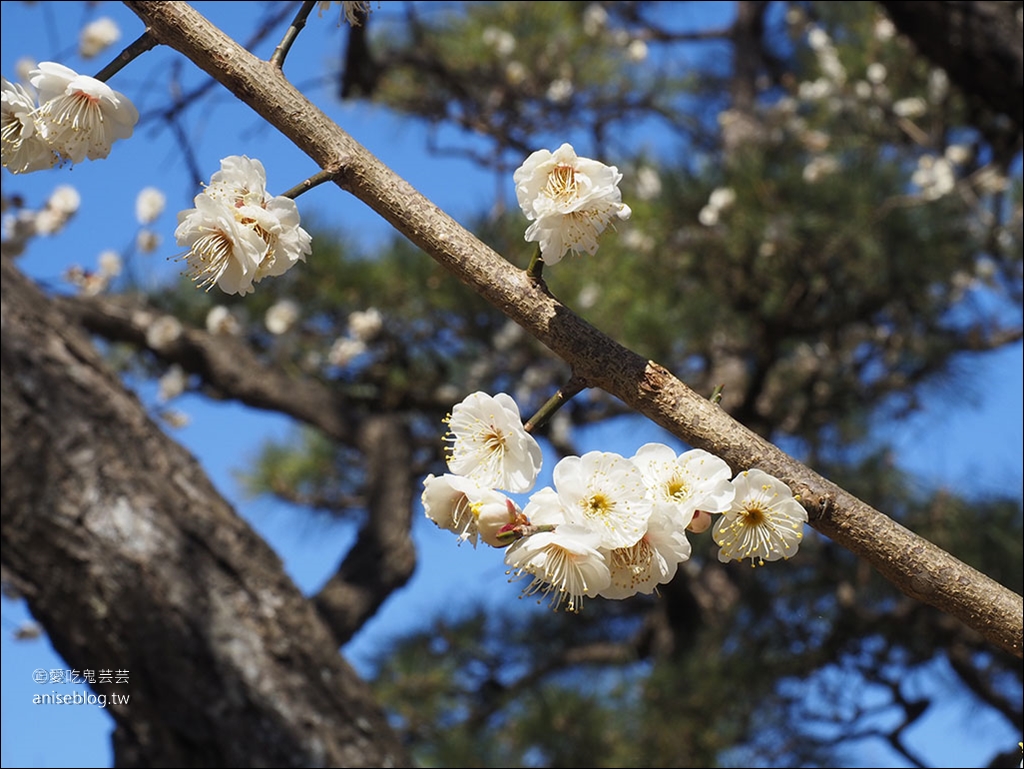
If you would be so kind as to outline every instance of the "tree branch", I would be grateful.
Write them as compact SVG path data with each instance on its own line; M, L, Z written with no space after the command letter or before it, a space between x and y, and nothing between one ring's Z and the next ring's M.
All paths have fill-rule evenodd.
M719 455L735 469L760 468L788 483L809 512L811 526L867 561L907 595L940 608L982 633L992 644L1019 657L1024 656L1024 599L1015 594L841 489L744 427L654 362L642 358L589 325L519 270L468 232L353 139L291 85L279 70L255 58L185 3L130 0L125 4L149 26L161 42L177 50L221 83L304 151L321 168L340 168L337 184L363 201L472 290L488 300L567 362L578 376L613 395L691 445Z
M315 427L334 440L351 445L355 443L356 433L348 416L348 405L342 396L315 380L290 376L278 367L265 364L243 340L225 335L213 335L197 329L184 328L178 337L154 352L167 363L178 363L186 372L198 375L215 390L248 406L282 413ZM148 348L147 331L162 316L159 311L123 297L78 296L55 299L62 310L79 319L85 328L112 341L126 342L141 348Z

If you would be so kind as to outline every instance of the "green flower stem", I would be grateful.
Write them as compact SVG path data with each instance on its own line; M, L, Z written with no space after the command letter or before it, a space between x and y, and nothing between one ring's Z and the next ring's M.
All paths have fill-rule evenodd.
M282 194L282 197L293 199L321 184L334 179L337 175L337 171L333 170L322 170L289 190Z
M553 524L548 524L532 525L528 524L519 526L500 532L497 536L498 540L505 545L511 544L513 542L536 533L554 531L557 527Z
M286 57L299 33L305 25L309 15L316 4L315 0L308 0L303 3L285 34L281 42L275 50L269 61L278 69L282 68Z
M527 432L531 432L544 426L551 417L566 403L588 386L582 378L573 375L564 387L560 389L524 424L524 428Z
M151 33L148 28L141 36L128 46L112 61L96 75L95 79L105 82L139 56L157 46L160 42Z
M539 280L542 275L542 271L544 262L541 257L541 249L539 244L538 244L527 269L527 275L531 278Z

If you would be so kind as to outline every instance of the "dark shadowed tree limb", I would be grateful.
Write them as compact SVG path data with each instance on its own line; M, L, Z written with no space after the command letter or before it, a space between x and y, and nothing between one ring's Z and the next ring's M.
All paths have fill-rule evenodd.
M954 615L998 647L1019 657L1024 653L1024 606L1022 598L833 484L743 426L656 364L626 349L576 315L548 292L542 281L534 281L472 235L377 159L294 88L279 70L249 54L186 3L137 1L125 2L148 25L161 42L179 51L226 87L306 153L321 168L338 172L337 185L359 198L468 287L482 296L545 344L591 386L605 390L689 444L715 453L735 468L760 468L788 483L809 512L811 526L867 561L904 593Z
M107 709L115 721L115 760L117 766L409 766L408 759L365 685L338 653L338 644L313 607L286 575L277 556L215 490L194 458L162 432L104 363L82 330L4 259L2 265L0 412L0 536L3 567L22 590L34 617L45 627L54 646L71 668L128 670L129 684L97 684L93 688L111 701ZM128 704L109 699L114 693L131 695Z
M327 385L312 378L292 375L261 360L243 339L183 327L179 335L155 349L148 340L148 330L163 316L158 310L125 297L57 297L54 302L87 329L111 341L122 341L150 351L166 363L176 363L221 395L253 407L283 413L321 431L339 443L360 449L365 459L365 488L357 501L366 511L366 521L344 561L313 600L340 646L348 641L394 590L406 584L415 567L415 553L410 534L416 476L411 437L400 413L377 413L363 417L359 408Z
M890 1L880 2L898 29L910 39L921 53L946 72L951 80L966 94L980 99L989 109L1011 120L1019 135L1024 129L1024 38L1018 15L1019 3L994 1L934 0Z

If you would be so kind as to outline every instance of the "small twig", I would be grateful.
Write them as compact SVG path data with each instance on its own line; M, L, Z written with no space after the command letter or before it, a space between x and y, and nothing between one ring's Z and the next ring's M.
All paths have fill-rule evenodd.
M303 3L285 34L281 42L275 50L269 61L274 66L278 69L283 68L284 61L297 36L305 25L308 17L316 3L315 0L308 0Z
M544 426L555 413L572 398L588 386L584 380L574 374L570 378L565 387L560 389L524 424L524 428L527 432L531 432Z
M713 404L719 404L722 398L722 396L724 387L723 383L715 386L709 399Z
M541 254L541 246L538 244L533 255L526 271L528 276L533 279L538 280L542 277L543 262Z
M157 46L159 42L148 27L140 37L128 46L112 61L98 73L96 74L95 79L105 82L139 56Z
M334 179L339 172L336 168L332 170L323 170L305 180L282 194L282 197L293 199L321 184Z

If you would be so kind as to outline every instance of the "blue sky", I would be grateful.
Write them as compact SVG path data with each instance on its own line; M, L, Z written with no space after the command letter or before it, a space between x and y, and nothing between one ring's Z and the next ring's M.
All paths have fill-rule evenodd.
M1020 344L998 353L964 360L964 374L954 388L929 393L921 412L907 423L880 425L878 434L894 442L899 463L919 476L923 485L980 493L1022 493L1024 358ZM34 278L57 283L70 260L93 268L101 250L123 248L135 235L134 203L140 189L155 184L168 195L168 208L156 224L165 245L141 269L155 278L175 273L173 233L176 210L189 207L193 190L166 131L142 124L133 139L116 145L109 159L17 178L3 170L4 193L21 192L32 205L41 205L57 185L73 184L82 195L82 208L62 234L35 242L18 265ZM171 433L201 460L218 488L280 553L291 576L305 593L316 591L344 555L353 535L339 526L303 516L276 502L244 499L233 475L268 437L284 439L292 428L288 420L230 404L214 404L186 395L172 404L193 417L190 426ZM109 742L110 718L92 705L31 705L31 695L52 691L31 681L32 670L65 667L45 640L14 642L11 632L29 617L23 603L2 600L2 739L1 766L109 766L112 760ZM504 563L492 549L456 548L453 537L417 515L414 533L421 554L414 580L395 595L344 651L358 669L380 642L424 615L424 607L461 606L475 597L511 601L519 591L506 583ZM494 202L496 181L465 161L427 157L421 128L398 122L377 107L337 104L327 90L309 92L331 117L427 197L461 221L480 211L480 201ZM27 4L3 1L0 62L4 76L15 79L15 63L21 56L57 61L90 74L106 61L84 62L75 55L77 32L84 20L110 15L124 34L114 52L141 33L141 23L119 3L101 3L86 17L80 4ZM271 192L283 191L316 171L309 160L226 95L187 128L195 133L200 163L209 177L224 156L244 153L265 163ZM964 719L962 712L951 708L913 739L921 754L957 765L982 765L991 754L1020 738L998 728ZM388 225L365 205L327 184L298 199L300 210L337 225L366 246L387 235ZM341 47L341 31L333 14L318 20L313 14L285 68L297 83L322 76ZM153 75L177 56L157 49L116 76L109 84L130 96L143 113L161 103L164 93L151 91ZM627 424L615 423L587 432L582 447L631 452L648 440L667 440L659 428L637 419ZM199 10L241 40L250 32L251 14L237 14L238 3L196 3ZM891 755L866 745L862 765L892 762ZM140 390L144 403L156 405L155 387ZM182 77L195 80L200 77L186 61ZM272 38L265 46L268 55L278 40ZM513 195L510 177L503 192ZM387 3L373 13L387 14Z

